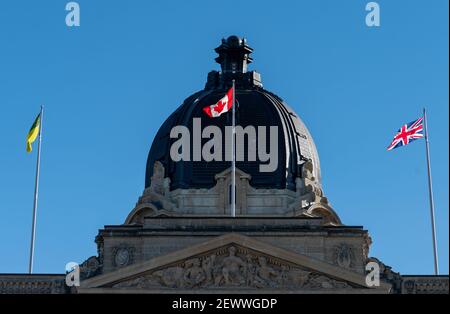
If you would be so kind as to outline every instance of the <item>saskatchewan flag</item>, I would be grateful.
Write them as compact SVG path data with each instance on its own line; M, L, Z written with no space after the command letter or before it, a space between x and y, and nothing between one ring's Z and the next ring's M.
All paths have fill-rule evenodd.
M28 133L26 143L26 150L29 154L32 150L32 145L31 145L36 139L38 135L39 135L41 114L39 113L34 122Z

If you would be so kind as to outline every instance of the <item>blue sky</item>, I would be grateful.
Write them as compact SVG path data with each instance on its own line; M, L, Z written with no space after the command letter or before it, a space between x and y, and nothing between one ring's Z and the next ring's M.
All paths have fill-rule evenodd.
M378 1L381 8L381 28L368 28L365 24L365 1L356 0L264 1L132 1L80 0L81 24L80 28L68 28L65 23L67 1L57 0L36 1L8 0L0 4L0 106L2 114L0 156L0 272L27 272L36 154L25 154L25 137L42 103L46 109L43 136L41 189L36 242L35 272L61 273L69 260L79 262L96 253L95 236L104 225L122 224L143 190L146 158L152 141L161 123L191 94L203 88L208 71L218 69L213 49L219 45L221 38L234 34L244 36L255 50L250 68L261 72L265 88L281 96L303 119L313 136L319 151L325 193L346 225L362 225L369 231L373 241L370 253L403 274L431 274L433 270L424 140L420 140L391 152L385 151L397 129L403 124L419 117L423 106L428 108L432 165L441 273L448 273L449 222L449 187L448 0L415 0Z

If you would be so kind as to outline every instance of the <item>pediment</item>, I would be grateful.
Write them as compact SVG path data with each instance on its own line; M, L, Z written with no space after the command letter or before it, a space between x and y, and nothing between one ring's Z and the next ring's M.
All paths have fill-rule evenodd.
M230 167L215 175L215 179L217 180L220 178L228 178L232 176L232 168ZM251 179L251 175L250 175L236 167L236 177L239 178L245 178L249 180Z
M104 292L119 292L117 290L128 292L202 292L245 291L278 292L289 291L300 292L347 291L364 290L371 291L376 290L382 293L388 292L391 286L384 284L376 289L366 287L365 279L362 275L310 257L285 250L240 234L228 234L188 248L184 249L138 264L133 265L105 274L88 279L82 282L79 292L94 292L97 288Z

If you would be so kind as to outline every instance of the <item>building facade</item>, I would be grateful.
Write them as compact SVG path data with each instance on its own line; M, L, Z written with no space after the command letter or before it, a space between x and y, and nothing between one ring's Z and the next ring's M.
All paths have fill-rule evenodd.
M359 294L448 293L448 276L419 276L401 275L369 254L371 239L367 230L360 226L348 226L343 223L322 190L319 156L312 136L298 115L278 96L263 88L261 74L248 70L253 50L244 39L231 35L215 49L221 70L209 72L204 89L188 97L178 109L165 121L156 135L147 159L145 190L121 225L107 226L100 230L95 240L98 250L97 256L90 257L80 265L81 283L78 287L66 287L65 274L53 275L0 274L0 293L348 293ZM231 122L229 113L216 118L206 117L202 108L218 102L235 81L236 121L243 140L236 145L244 148L241 158L237 158L235 178L236 186L236 217L231 217L231 185L233 172L226 157L228 144L225 137L210 137L214 134L225 134ZM216 158L210 161L204 161L198 151L190 150L187 158L175 162L170 150L179 139L171 134L176 126L194 135L188 141L189 147L213 148ZM274 170L269 172L260 171L272 161L262 158L251 159L262 146L277 152ZM258 131L276 127L277 133L256 142L252 140L251 127ZM217 152L218 142L226 149ZM379 273L379 284L373 283ZM195 122L201 121L201 129ZM205 136L205 129L211 132ZM374 266L368 270L367 264Z

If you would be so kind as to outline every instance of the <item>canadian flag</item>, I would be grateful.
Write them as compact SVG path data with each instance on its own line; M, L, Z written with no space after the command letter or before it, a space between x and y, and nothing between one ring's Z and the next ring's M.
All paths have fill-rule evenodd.
M228 90L228 91L225 96L221 99L215 104L208 106L204 107L203 110L210 118L218 117L224 113L228 112L232 107L233 103L233 87Z

